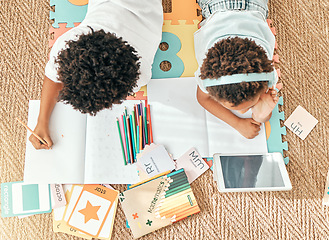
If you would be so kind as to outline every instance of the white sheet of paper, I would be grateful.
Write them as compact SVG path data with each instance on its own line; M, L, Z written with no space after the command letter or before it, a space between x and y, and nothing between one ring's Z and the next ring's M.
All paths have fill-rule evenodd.
M190 146L196 146L202 156L208 156L208 149L205 112L203 108L198 103L196 97L196 82L194 78L172 78L170 79L152 79L147 85L148 102L150 103L153 138L155 143L164 145L169 153L173 154L173 158L176 159L186 152Z
M132 184L139 181L138 173L134 164L124 166L124 159L122 153L118 129L117 126L116 118L122 115L126 105L128 114L130 114L134 110L133 106L141 101L133 100L128 100L119 105L114 105L112 109L108 109L101 111L94 117L88 115L87 122L87 127L85 161L86 172L85 177L85 183L92 184L106 183L115 184Z
M27 131L26 151L25 158L24 181L26 183L82 183L84 178L84 160L86 116L75 110L70 105L66 105L62 103L57 103L54 108L53 112L50 119L49 128L51 137L54 144L51 150L36 150L28 139L31 134ZM37 123L39 112L40 100L30 100L29 105L28 126L33 130Z
M252 139L248 139L243 136L237 131L233 128L213 115L206 111L207 122L209 149L209 153L208 157L212 157L216 153L268 153L265 128L264 124L261 125L261 129L258 136ZM234 110L234 114L242 118L250 118L252 114L251 110L250 110L244 114L240 114Z
M139 180L135 165L126 165L125 167L117 128L116 117L120 117L124 110L124 106L128 106L128 113L131 113L134 104L141 102L129 100L120 105L115 105L112 110L108 109L100 112L95 117L83 114L75 110L69 105L61 103L56 104L49 122L50 134L54 143L52 150L36 150L28 140L29 132L27 137L24 181L27 183L45 183L94 184L92 183L132 184L138 182ZM33 130L36 126L39 110L40 101L34 100L30 102L28 126Z
M209 113L202 108L197 101L196 96L197 83L194 77L188 78L164 79L152 79L147 86L148 100L151 107L151 113L154 142L165 146L169 153L176 159L186 152L189 146L193 146L197 148L202 157L211 157L215 153L264 153L268 151L267 146L264 126L262 126L259 136L251 140L246 139L234 129ZM245 113L243 117L247 117L250 113Z

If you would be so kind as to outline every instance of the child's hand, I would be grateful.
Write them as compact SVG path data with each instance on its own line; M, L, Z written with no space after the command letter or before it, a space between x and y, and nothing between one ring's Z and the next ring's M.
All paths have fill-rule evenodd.
M271 116L273 110L279 100L279 98L277 95L277 91L272 86L267 92L262 94L259 100L256 104L256 105L252 107L252 112L253 112L252 116L255 121L260 122L265 122L269 120ZM279 91L282 87L282 83L278 83L276 87Z
M237 131L238 129L239 133L248 139L252 139L258 135L260 130L260 127L261 123L255 121L254 119L250 118L241 118L238 123L238 125L236 129Z
M34 130L35 133L47 142L47 145L41 143L39 139L36 138L32 133L30 137L29 136L29 141L31 142L35 149L51 149L51 147L53 144L53 143L50 137L48 125L43 125L38 123L35 129Z

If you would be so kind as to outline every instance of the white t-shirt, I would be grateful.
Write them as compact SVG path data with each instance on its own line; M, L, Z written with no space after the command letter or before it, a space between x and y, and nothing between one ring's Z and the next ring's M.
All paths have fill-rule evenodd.
M196 57L199 67L195 74L199 87L203 92L208 93L208 91L203 87L202 80L199 78L200 70L209 48L213 47L216 42L229 37L234 37L247 38L254 41L265 50L269 59L273 58L275 42L275 38L262 14L257 11L217 11L204 21L201 24L201 28L194 33L194 44Z
M54 63L60 51L66 48L66 42L70 40L77 40L81 34L85 34L92 31L88 26L92 27L94 31L103 29L106 32L115 33L117 37L121 37L130 45L135 48L140 59L140 75L134 92L138 91L140 87L147 84L151 78L151 69L154 57L161 40L162 34L163 17L162 0L89 0L88 8L86 16L80 25L61 35L54 44L51 50L49 60L45 68L45 75L54 82L59 82L57 73L58 65Z

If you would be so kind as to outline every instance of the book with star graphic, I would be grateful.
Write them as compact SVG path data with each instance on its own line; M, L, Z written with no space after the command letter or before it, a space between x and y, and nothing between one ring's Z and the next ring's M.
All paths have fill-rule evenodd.
M130 228L133 234L134 238L138 238L151 232L171 224L201 211L199 208L183 168L176 171L139 185L124 192L120 193L119 198Z
M88 185L84 185L82 190L67 222L68 225L84 233L96 238L108 238L110 232L109 227L112 224L111 215L110 211L116 208L111 208L117 200L119 192L115 190L99 185L90 184Z

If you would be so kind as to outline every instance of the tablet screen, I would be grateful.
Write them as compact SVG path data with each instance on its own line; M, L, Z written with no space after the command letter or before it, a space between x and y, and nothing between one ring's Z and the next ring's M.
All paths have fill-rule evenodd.
M220 156L220 160L221 164L224 181L225 188L261 188L280 187L284 187L284 181L281 174L279 165L278 161L281 160L276 158L272 155L242 155L238 156Z

